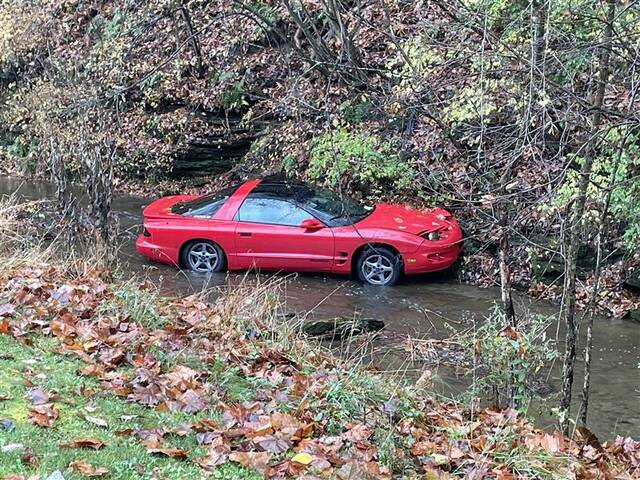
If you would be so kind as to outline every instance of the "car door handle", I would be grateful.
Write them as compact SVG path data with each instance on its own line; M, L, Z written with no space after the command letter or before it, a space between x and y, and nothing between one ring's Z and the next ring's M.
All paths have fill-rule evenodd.
M252 233L250 232L239 232L239 236L244 237L251 237L252 235Z

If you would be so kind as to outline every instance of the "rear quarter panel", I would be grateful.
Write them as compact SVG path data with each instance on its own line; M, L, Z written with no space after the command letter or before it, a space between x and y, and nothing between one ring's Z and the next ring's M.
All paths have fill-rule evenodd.
M165 219L146 219L145 226L150 231L152 242L160 247L159 260L178 265L181 248L189 241L200 239L209 240L218 244L225 252L229 268L233 268L234 258L234 222L222 220L194 218L176 215Z

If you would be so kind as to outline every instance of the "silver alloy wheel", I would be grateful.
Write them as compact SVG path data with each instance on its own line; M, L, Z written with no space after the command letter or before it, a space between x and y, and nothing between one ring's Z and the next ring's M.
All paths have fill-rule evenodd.
M369 254L364 260L361 266L361 270L364 277L369 283L380 285L386 285L392 277L394 272L394 268L390 259L385 256L378 254Z
M187 256L190 269L197 272L211 272L215 270L220 260L217 250L213 245L207 242L197 242L190 247Z

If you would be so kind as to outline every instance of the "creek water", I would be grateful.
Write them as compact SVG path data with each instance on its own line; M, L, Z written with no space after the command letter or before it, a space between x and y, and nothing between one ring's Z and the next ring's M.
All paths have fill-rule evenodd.
M425 362L406 352L402 346L406 337L442 339L451 334L450 326L464 327L474 320L482 321L499 297L498 289L482 289L457 283L441 276L410 277L399 285L388 288L369 287L344 277L312 275L289 275L283 278L285 307L292 312L311 312L317 318L359 315L383 320L387 326L371 346L374 355L367 355L378 369L395 372L410 379L419 377L425 370L430 370L434 386L438 393L451 397L461 392L469 383L469 379L458 375L449 367ZM619 434L640 437L640 325L631 321L597 317L595 321L594 357L589 417L590 428L604 441ZM254 274L218 274L207 276L179 271L172 267L151 263L137 255L134 248L136 228L141 222L141 209L150 200L126 195L117 195L112 204L122 226L120 258L132 274L145 273L168 295L190 294L208 287L231 285L239 281L256 281ZM28 200L52 199L55 191L52 185L45 182L33 182L7 177L0 177L0 195L16 194ZM559 389L561 362L561 357L543 373L551 396L529 410L540 426L552 428L554 422L550 409L558 403L553 394ZM557 316L558 306L517 296L517 306L530 312ZM580 373L575 380L573 412L577 411L582 382ZM559 348L562 348L563 330L552 325L548 334L555 336L558 331ZM575 371L582 372L582 357Z

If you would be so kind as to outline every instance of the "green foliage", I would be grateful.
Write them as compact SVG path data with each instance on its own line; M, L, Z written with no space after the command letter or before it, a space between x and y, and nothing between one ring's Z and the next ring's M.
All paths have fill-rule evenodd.
M296 158L292 155L288 155L283 159L282 164L282 168L284 172L288 177L292 177L294 176L297 165Z
M245 95L244 88L244 78L233 84L231 88L221 94L220 99L220 104L227 110L232 110L237 109L243 106L247 105L244 95Z
M630 251L640 247L640 146L637 135L629 134L623 129L611 129L598 155L594 160L591 178L587 191L588 200L587 207L583 220L587 233L596 231L605 199L605 191L611 180L616 162L619 163L614 180L609 213L614 221L621 225L624 244ZM575 199L578 191L579 171L570 169L564 182L551 202L541 207L542 212L550 214L562 209ZM581 165L584 161L584 157L575 157L576 164ZM624 141L625 148L619 148Z
M36 169L35 156L33 155L37 150L37 144L26 141L23 137L19 137L14 140L14 142L6 146L5 150L8 158L19 164L22 170L29 173L34 173Z
M307 174L310 179L317 183L332 187L337 187L350 180L354 182L357 188L374 195L380 195L389 191L390 186L399 189L405 189L410 186L415 174L411 167L399 158L390 142L382 142L378 136L359 133L351 133L342 127L334 131L323 133L312 146Z
M481 12L487 23L491 27L502 31L521 24L521 22L516 22L517 18L523 16L529 7L529 3L522 0L470 0L467 6L471 9Z
M429 46L433 41L424 34L406 41L400 46L401 50L396 53L385 65L389 72L395 83L394 91L397 93L411 95L435 70L435 66L440 64L445 60L442 52Z
M271 26L277 24L278 20L278 15L276 10L270 5L260 0L252 1L252 10L256 13L259 18L264 20L259 23L260 24L256 23L255 29L255 33L258 34L263 30L269 32L273 30Z
M553 322L552 318L542 315L523 314L518 317L517 329L507 326L504 314L496 304L491 315L478 325L475 320L472 328L462 332L454 332L454 339L462 348L463 354L474 380L467 392L462 396L470 400L483 396L487 393L496 393L494 388L504 392L511 388L515 402L521 410L526 411L529 399L536 393L529 387L536 382L536 376L540 370L558 356L554 339L546 337L546 331Z
M343 115L343 119L348 123L356 125L361 123L372 116L374 112L374 106L366 97L362 97L361 101L354 103L351 101L347 100L342 103L339 108L340 113Z
M154 290L141 288L133 282L125 283L119 290L114 292L114 298L112 302L105 303L101 304L101 312L107 314L115 314L120 313L124 315L132 321L137 323L146 328L160 328L166 323L166 319L159 315L156 311L156 304L158 297L158 293Z

